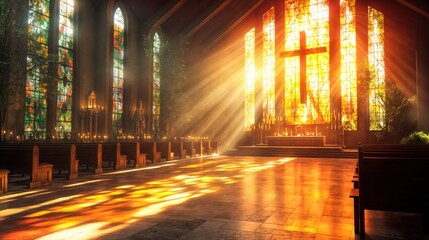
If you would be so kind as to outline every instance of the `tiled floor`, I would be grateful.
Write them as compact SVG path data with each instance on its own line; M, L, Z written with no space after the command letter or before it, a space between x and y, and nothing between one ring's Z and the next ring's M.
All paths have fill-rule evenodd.
M334 240L359 239L354 233L352 200L348 196L352 184L350 180L354 170L356 159L250 157L233 157L219 156L202 158L169 161L139 169L132 169L95 175L86 174L78 179L71 181L55 178L53 186L37 189L29 190L18 184L12 182L9 193L0 195L0 239L157 239L246 239L330 239ZM367 211L367 239L427 239L421 232L421 217L417 215Z

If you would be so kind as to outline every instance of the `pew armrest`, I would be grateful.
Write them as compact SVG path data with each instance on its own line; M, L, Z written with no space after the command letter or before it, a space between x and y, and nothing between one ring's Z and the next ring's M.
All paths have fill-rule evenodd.
M51 185L52 183L52 171L53 165L48 163L40 163L38 168L36 174L32 180L29 184L29 188L35 188L37 187Z
M0 169L0 193L6 193L8 190L8 178L9 170L4 169Z

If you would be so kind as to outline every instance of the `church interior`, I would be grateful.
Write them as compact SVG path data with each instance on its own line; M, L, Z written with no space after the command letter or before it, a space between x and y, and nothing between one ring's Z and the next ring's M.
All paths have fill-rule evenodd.
M0 0L0 239L327 239L338 240L361 239L429 239L429 32L429 2L425 0L155 0Z

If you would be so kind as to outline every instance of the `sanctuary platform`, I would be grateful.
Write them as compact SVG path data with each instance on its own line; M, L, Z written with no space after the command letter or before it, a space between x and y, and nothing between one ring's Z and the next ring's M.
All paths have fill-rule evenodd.
M313 146L280 146L258 145L252 146L239 146L224 153L225 155L238 156L270 156L293 157L308 157L331 158L357 158L358 154L356 149L344 149L337 145Z
M326 136L315 135L313 136L267 136L267 145L274 146L324 146L326 143Z

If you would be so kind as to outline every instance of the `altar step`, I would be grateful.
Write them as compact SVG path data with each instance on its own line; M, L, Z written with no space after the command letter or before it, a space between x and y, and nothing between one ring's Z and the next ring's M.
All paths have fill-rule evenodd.
M241 156L270 156L293 157L313 157L336 158L357 158L358 156L357 150L353 149L343 149L342 147L335 145L322 146L320 147L314 146L310 147L302 146L278 146L259 145L255 146L239 146L235 149L229 150L223 153L224 155Z

